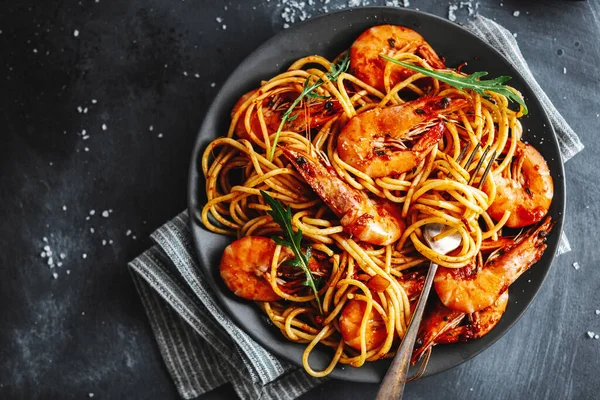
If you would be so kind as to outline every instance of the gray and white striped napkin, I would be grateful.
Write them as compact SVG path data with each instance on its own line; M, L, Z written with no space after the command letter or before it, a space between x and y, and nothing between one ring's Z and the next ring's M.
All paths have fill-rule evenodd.
M277 358L261 347L243 331L235 325L224 311L210 288L205 284L193 247L187 212L186 210L154 232L151 237L155 245L131 262L129 266L134 282L146 311L165 363L181 396L186 399L194 398L227 382L231 382L240 399L294 399L319 384L319 380L308 376L303 370ZM562 157L565 162L584 148L581 142L552 104L533 77L512 35L505 29L491 20L478 16L465 27L493 46L512 62L529 83L547 111L559 139ZM569 243L563 235L559 249L559 254L570 251Z

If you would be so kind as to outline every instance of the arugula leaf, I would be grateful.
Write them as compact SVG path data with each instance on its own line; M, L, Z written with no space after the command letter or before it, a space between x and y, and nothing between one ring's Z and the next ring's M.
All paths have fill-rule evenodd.
M314 91L326 82L320 78L313 83L309 85L309 77L305 82L303 89L299 96L292 103L288 109L284 114L280 123L274 139L273 144L268 155L269 161L272 161L274 156L275 150L282 130L285 123L290 120L290 116L296 106L301 102L304 97L311 99L316 98L329 98L318 94ZM330 70L325 75L331 82L335 82L340 75L348 69L350 62L349 52L347 52L345 56L337 63L332 65Z
M488 72L482 71L465 76L458 75L450 72L443 72L431 70L398 60L380 53L380 56L388 61L423 74L424 75L437 79L461 90L470 89L481 95L485 95L486 90L503 95L511 101L518 102L523 108L523 115L528 115L528 109L522 98L506 87L505 83L513 78L509 76L502 76L489 80L479 80L488 74Z
M285 261L283 264L299 268L305 273L306 279L303 284L311 288L313 292L321 314L323 313L321 302L318 293L318 284L311 271L308 265L312 250L309 245L304 253L301 247L302 231L298 229L295 233L292 228L292 218L291 209L289 205L285 209L281 204L267 193L261 190L260 192L264 200L270 205L272 210L267 212L280 227L284 233L284 237L274 236L271 238L278 244L289 248L293 251L295 258Z

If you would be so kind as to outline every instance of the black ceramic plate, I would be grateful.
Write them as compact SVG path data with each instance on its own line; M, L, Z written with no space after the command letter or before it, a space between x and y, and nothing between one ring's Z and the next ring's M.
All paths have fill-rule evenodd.
M230 109L241 95L258 86L262 79L268 79L286 69L295 59L317 53L331 59L349 46L366 28L381 24L395 24L409 27L419 32L446 61L447 65L453 67L468 60L467 72L488 71L491 76L509 75L513 77L510 83L524 94L530 115L523 119L525 138L539 150L548 162L555 184L555 195L550 214L558 222L548 239L548 248L542 259L510 287L510 303L500 323L486 337L463 344L436 346L432 354L426 375L444 371L465 361L488 347L509 330L524 312L538 291L550 267L559 241L565 202L564 176L558 145L550 123L537 98L516 70L494 49L461 27L438 17L415 11L395 8L369 7L346 10L317 17L279 33L257 49L233 72L216 97L207 113L196 142L190 168L188 197L191 228L205 278L233 320L259 343L275 354L300 365L304 345L288 342L276 328L268 323L266 318L254 304L235 297L222 283L218 270L218 263L223 250L231 241L230 237L214 234L203 228L197 216L206 200L200 162L203 151L211 140L226 133L230 122ZM330 375L335 378L363 382L380 382L390 364L389 359L366 364L360 368L339 365ZM330 349L323 347L314 351L310 361L313 368L318 369L328 364L332 354Z

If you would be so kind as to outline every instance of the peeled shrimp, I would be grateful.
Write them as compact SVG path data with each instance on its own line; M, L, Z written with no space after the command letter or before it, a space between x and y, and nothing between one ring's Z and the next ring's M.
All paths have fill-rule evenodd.
M547 163L541 154L532 146L519 141L513 163L511 171L507 168L500 173L492 175L497 188L497 193L494 201L490 206L487 211L494 220L499 221L503 216L505 211L510 211L511 215L506 223L507 227L518 228L527 226L538 222L548 213L553 197L553 181ZM484 190L489 186L485 185ZM507 176L509 172L512 176Z
M222 256L219 267L221 276L226 285L234 294L247 300L262 301L274 301L281 300L280 296L276 294L264 275L270 268L274 253L277 245L272 239L258 236L247 236L237 240L227 246ZM292 251L284 247L281 250L280 258L291 258Z
M470 266L454 269L439 266L434 281L434 288L443 304L451 309L469 314L486 308L493 304L502 293L523 273L532 265L540 259L546 248L545 239L547 235L551 230L554 224L548 216L541 225L532 229L516 240L513 244L503 248L489 258L481 269L477 270Z
M366 302L360 300L350 299L344 306L339 319L339 328L343 339L349 346L357 350L361 350L360 339L360 327L366 311ZM367 321L365 334L366 350L368 351L378 346L386 339L387 335L386 325L381 316L376 310L372 309Z
M465 100L438 96L436 97L426 97L402 104L385 108L375 108L354 116L343 128L338 138L337 148L340 158L345 162L373 178L378 178L409 171L416 167L423 158L428 150L435 146L442 137L446 128L443 122L434 123L435 119L441 115L450 113L465 104ZM421 134L420 138L410 148L406 145Z
M332 167L326 167L305 152L287 147L283 147L284 155L288 158L305 180L339 218L341 224L346 232L367 243L384 246L392 243L399 239L405 229L405 223L397 207L391 202L381 199L371 199L364 193L352 187L341 179Z
M350 58L351 72L357 77L366 83L381 91L385 91L384 78L384 73L386 61L380 57L382 53L392 57L399 52L416 54L423 58L434 68L440 69L446 67L430 45L426 42L422 36L413 30L402 26L380 25L371 28L362 33L354 42L350 49ZM391 76L392 86L414 74L414 71L404 68L394 66Z

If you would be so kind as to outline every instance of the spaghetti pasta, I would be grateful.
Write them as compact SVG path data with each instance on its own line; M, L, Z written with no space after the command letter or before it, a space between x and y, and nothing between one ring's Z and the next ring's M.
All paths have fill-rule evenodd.
M423 74L411 72L387 62L379 69L359 57L368 57L355 49L370 40L378 40L373 27L358 38L350 52L350 71L338 73L335 82L328 73L337 65L318 55L298 59L286 71L260 84L259 88L242 96L232 111L228 134L211 142L202 156L202 170L206 179L207 201L199 215L204 226L214 232L246 239L252 252L265 243L251 238L281 234L280 228L270 217L260 190L292 209L292 225L303 233L303 245L311 248L310 271L324 281L317 292L324 312L320 312L313 294L304 286L300 271L285 263L285 247L275 243L265 259L243 272L260 278L277 297L276 301L258 301L258 305L288 340L306 344L302 362L307 373L318 378L328 375L338 363L359 367L368 361L392 357L406 331L428 261L453 269L469 268L481 255L482 243L498 243L513 212L509 208L491 216L488 211L498 197L497 176L506 175L520 155L522 127L519 118L522 112L512 110L506 97L493 92L462 91ZM390 37L384 36L388 55L427 68L448 71L432 49L405 37L408 28L386 27ZM437 222L462 235L461 247L446 256L436 253L424 243L421 227ZM319 372L310 366L310 354L318 344L332 348L331 363ZM233 269L249 262L244 254L225 252L221 267ZM227 284L235 292L237 286L256 284L243 279L242 272L235 270L236 280ZM382 131L381 125L396 127L417 120L406 130ZM365 148L366 154L355 160L347 151ZM385 165L398 158L391 171L382 171L376 162ZM317 83L316 88L297 101L306 88Z

